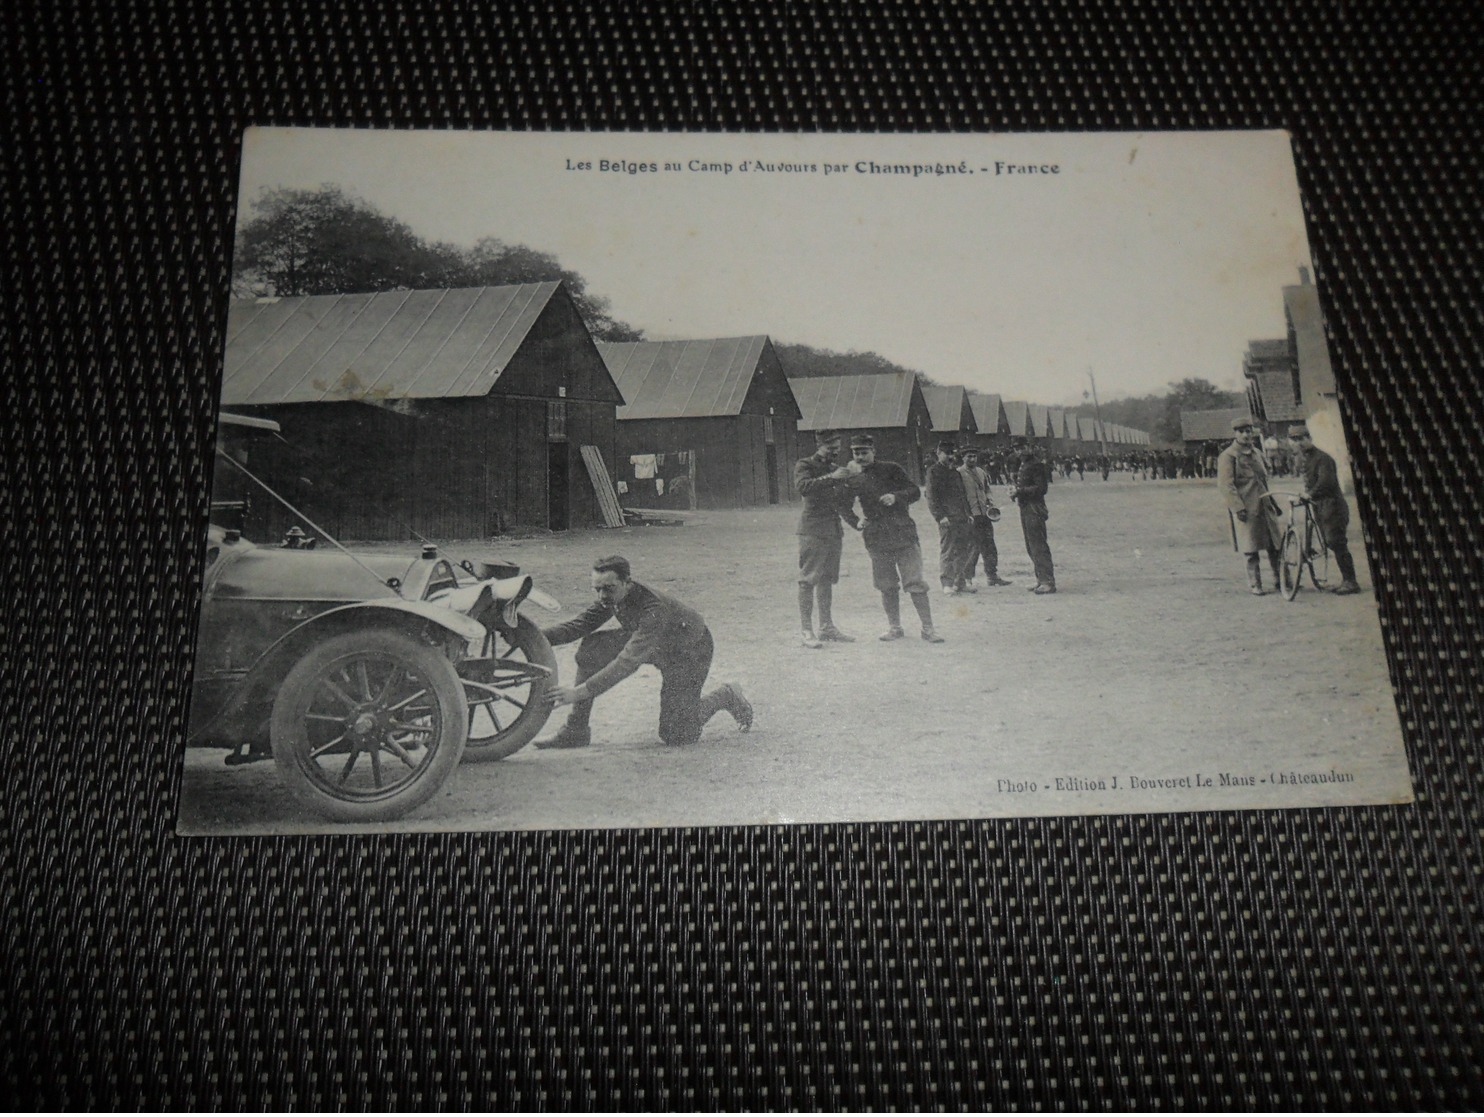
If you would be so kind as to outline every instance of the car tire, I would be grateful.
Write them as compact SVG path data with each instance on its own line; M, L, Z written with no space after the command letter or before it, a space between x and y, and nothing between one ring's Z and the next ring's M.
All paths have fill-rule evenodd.
M452 662L438 649L398 630L377 629L343 633L314 646L287 671L272 708L270 736L275 763L283 780L299 802L320 815L338 822L383 822L393 820L420 806L440 789L463 757L468 724L463 685Z
M496 732L490 733L490 713L500 716L498 705L483 713L473 705L474 697L471 693L470 727L463 759L465 763L479 763L504 759L519 750L535 738L550 717L551 711L545 697L556 681L557 664L555 654L540 628L526 616L519 616L516 630L492 629L497 662L487 678L483 673L478 681L488 683L499 674L499 661L518 661L543 667L550 673L546 678L530 683L526 691L506 704L519 703L521 707L514 720L508 724L501 721Z

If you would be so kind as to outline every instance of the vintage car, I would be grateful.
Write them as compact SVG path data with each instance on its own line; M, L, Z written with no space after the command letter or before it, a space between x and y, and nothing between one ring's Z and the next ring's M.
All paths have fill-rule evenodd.
M532 601L554 611L560 607L510 564L491 562L453 564L429 544L414 556L350 552L330 539L291 528L279 545L263 546L245 539L239 529L212 525L208 530L188 744L228 749L227 764L272 759L287 786L307 808L336 821L373 822L393 819L422 804L441 787L461 760L495 760L509 755L534 738L550 712L544 695L556 679L556 660L538 625L519 611ZM222 427L277 428L272 422L223 415ZM232 468L247 470L223 453Z

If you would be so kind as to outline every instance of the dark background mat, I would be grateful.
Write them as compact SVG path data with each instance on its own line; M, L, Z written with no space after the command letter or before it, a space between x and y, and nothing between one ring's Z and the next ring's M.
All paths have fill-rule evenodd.
M0 1090L22 1106L759 1108L1056 1106L1469 1107L1484 1104L1481 1032L1481 440L1480 17L1471 5L971 4L506 5L119 0L7 6L0 22L5 114L0 160L4 562L4 849L0 856ZM172 835L223 324L240 128L250 123L542 129L881 131L1288 128L1292 133L1418 801L1403 808L727 830L189 841Z

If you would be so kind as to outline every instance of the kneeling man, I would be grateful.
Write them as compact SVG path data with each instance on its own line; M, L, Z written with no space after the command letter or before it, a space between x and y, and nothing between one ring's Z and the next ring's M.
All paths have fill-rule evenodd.
M553 706L571 705L567 722L555 736L536 743L537 748L581 748L591 744L589 720L594 699L635 672L644 663L656 664L662 675L659 727L660 740L669 745L695 744L705 723L720 710L728 710L744 733L751 727L753 710L738 686L728 683L703 696L701 692L715 651L712 636L700 614L677 600L632 580L630 562L617 555L599 559L594 565L591 578L596 603L571 620L542 630L553 647L581 640L576 656L576 686L553 688L548 697ZM620 623L620 630L596 631L613 617Z

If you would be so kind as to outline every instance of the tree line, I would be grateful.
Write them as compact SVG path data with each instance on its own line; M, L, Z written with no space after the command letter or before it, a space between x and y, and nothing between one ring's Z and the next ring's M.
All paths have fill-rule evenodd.
M562 280L594 338L610 341L642 341L642 331L611 316L608 300L591 292L583 276L561 265L555 256L523 245L508 244L490 235L469 248L423 239L404 224L333 184L314 190L268 188L252 203L256 215L240 229L233 265L233 294L239 297L292 296L512 285Z
M554 255L487 235L469 248L422 238L404 223L386 215L336 184L326 184L317 189L268 188L252 203L254 215L240 230L233 262L233 294L239 297L292 296L563 282L593 337L605 341L641 341L644 331L612 316L608 300L590 291L583 275L563 266ZM1205 379L1189 378L1169 384L1169 392L1111 400L1101 405L1102 420L1149 432L1156 442L1181 442L1180 411L1238 407L1245 400L1241 392L1224 392ZM881 373L913 373L927 387L938 383L920 371L904 367L872 351L839 352L806 344L774 342L786 375L800 378ZM1091 402L1070 409L1074 415L1094 417Z

